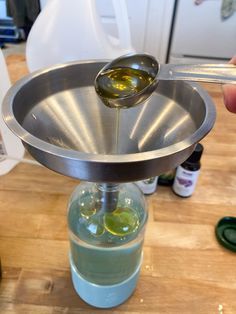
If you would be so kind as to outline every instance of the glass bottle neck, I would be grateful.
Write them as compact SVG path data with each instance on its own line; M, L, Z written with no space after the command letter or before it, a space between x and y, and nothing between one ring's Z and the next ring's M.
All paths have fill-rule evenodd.
M115 183L96 183L97 188L99 191L106 192L114 192L119 190L119 184Z
M119 195L119 184L111 183L100 183L96 184L98 192L97 207L101 210L106 212L110 212L114 211L117 207Z

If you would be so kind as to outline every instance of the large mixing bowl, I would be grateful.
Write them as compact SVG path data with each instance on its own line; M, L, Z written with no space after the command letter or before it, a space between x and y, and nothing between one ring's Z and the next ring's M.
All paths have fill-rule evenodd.
M211 99L199 84L180 81L160 81L156 90L146 102L134 108L120 110L120 118L118 140L118 153L116 153L116 137L117 111L107 107L99 100L94 88L94 80L98 72L107 62L87 62L75 62L56 66L30 74L17 82L8 92L3 103L3 118L8 126L22 141L26 148L35 159L47 167L62 174L84 180L99 182L123 182L134 181L158 175L177 166L189 157L195 146L211 129L215 121L215 109Z

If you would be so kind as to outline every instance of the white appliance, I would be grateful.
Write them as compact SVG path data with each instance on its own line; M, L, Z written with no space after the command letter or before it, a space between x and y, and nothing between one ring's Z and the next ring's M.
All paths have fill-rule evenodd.
M0 0L0 19L11 19L11 18L7 16L6 7L6 0Z
M226 19L222 19L221 12L222 0L204 0L201 4L197 5L194 0L178 0L174 20L172 38L170 44L170 49L168 61L170 63L221 63L227 61L236 54L236 10L231 16Z
M153 55L162 63L166 62L169 40L170 31L174 8L176 0L126 0L129 20L132 45L137 52L146 52ZM109 0L96 0L97 9L102 21L105 31L110 35L117 38L117 30L113 5L113 2ZM43 10L47 4L53 0L40 0L41 9Z

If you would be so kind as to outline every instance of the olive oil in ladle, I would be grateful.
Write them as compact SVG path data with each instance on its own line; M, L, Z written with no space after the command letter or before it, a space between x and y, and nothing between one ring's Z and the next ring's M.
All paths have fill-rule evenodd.
M97 93L102 97L108 99L108 107L109 105L109 99L118 99L126 97L130 97L135 95L144 89L152 83L153 77L149 74L143 70L123 67L116 67L118 68L113 68L105 70L105 71L100 73L96 80L96 85L95 85ZM118 105L116 106L122 108L122 106ZM124 104L123 108L127 108Z

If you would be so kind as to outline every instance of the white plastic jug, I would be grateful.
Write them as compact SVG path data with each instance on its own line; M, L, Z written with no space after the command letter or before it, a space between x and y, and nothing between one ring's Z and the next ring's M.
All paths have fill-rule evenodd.
M0 171L0 175L3 175L7 173L23 158L25 150L21 142L8 128L3 121L2 114L0 114ZM0 70L1 74L0 87L0 112L2 112L1 108L3 99L7 91L11 85L7 68L4 56L0 49Z
M130 33L126 3L125 0L112 0L116 18L119 40L107 35L103 28L101 20L96 9L96 0L50 0L41 12L35 22L28 37L26 47L26 60L30 72L55 64L78 60L107 59L113 59L121 55L134 51L131 45Z

